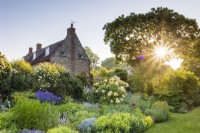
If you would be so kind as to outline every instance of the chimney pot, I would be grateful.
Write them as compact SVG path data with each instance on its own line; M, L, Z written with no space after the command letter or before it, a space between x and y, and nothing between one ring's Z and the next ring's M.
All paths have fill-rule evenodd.
M36 43L36 51L40 50L41 48L42 50L42 44L38 43L37 45Z
M32 53L33 52L33 48L31 46L29 49L29 53Z

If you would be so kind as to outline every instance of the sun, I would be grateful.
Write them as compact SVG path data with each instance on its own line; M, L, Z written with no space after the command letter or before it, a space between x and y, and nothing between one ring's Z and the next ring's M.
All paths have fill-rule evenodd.
M156 47L154 51L157 57L162 58L166 56L168 52L168 49L165 47L163 47L159 46L161 47Z

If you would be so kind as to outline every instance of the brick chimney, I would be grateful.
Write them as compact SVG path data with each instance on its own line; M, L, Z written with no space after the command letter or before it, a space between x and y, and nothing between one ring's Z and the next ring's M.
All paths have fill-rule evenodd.
M31 47L29 47L29 53L32 54L33 50L33 48Z
M71 27L67 29L67 37L69 35L73 35L75 32L75 28L73 28L73 23L71 23Z
M69 36L70 40L71 53L70 51L71 58L71 67L70 70L71 68L71 73L74 74L75 74L75 48L76 50L75 43L75 36L76 38L75 28L73 28L73 23L71 23L71 27L67 29L67 36Z
M37 45L36 43L36 51L40 50L41 48L42 50L42 44L38 43Z

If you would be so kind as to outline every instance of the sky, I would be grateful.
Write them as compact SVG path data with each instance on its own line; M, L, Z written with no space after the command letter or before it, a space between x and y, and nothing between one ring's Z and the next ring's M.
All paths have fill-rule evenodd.
M166 7L175 11L183 15L188 18L196 19L199 26L200 24L200 0L0 0L0 50L10 61L14 59L20 59L28 53L29 47L33 47L35 51L36 43L41 43L44 47L64 39L67 34L67 28L69 28L72 21L76 21L73 26L76 28L76 33L83 46L87 46L91 48L94 53L100 57L101 61L114 55L110 52L110 48L108 44L105 44L103 40L105 31L102 29L105 24L114 20L119 16L123 14L126 16L132 13L144 13L149 12L151 8Z

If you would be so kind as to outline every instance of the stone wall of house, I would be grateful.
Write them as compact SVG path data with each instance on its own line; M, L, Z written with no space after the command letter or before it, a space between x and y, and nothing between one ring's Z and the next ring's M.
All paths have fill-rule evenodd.
M75 74L78 75L85 75L89 77L90 73L90 62L88 57L77 36L75 38L76 49L75 52L75 70L76 70Z
M64 41L62 46L56 50L52 57L51 56L51 61L52 63L56 63L56 64L64 66L68 72L69 71L71 73L72 73L71 68L71 59L70 61L71 57L71 53L70 55L71 51L71 47L68 45L66 44L70 44L70 40L69 37L66 37Z
M84 75L88 77L90 76L90 62L88 57L86 53L81 44L81 43L75 33L74 36L68 35L67 36L64 41L62 46L58 49L56 51L52 57L51 56L51 61L54 63L65 66L65 67L71 74L76 75L80 75L84 76Z

